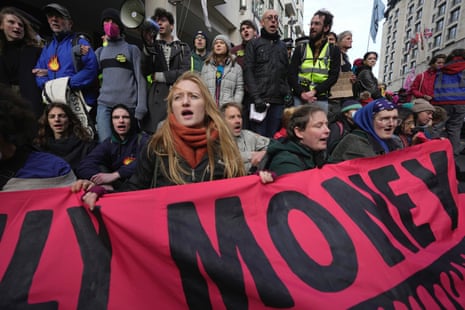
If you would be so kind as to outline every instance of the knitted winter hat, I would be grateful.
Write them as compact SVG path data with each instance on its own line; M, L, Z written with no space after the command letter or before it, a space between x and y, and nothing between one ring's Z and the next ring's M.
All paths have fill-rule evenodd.
M358 110L362 108L362 106L359 101L353 100L347 100L345 101L344 101L341 108L341 112L343 113L350 110Z
M432 105L426 100L422 98L418 98L413 101L414 105L413 104L412 111L415 113L419 113L425 111L430 111L434 112L435 110L434 106Z
M213 41L213 46L215 43L215 41L220 40L221 40L226 43L226 45L228 49L228 50L232 47L230 39L226 36L221 34L215 37Z
M121 32L125 31L124 30L124 26L120 18L120 13L117 9L111 8L107 8L105 9L104 9L101 15L101 24L103 25L104 20L106 19L110 19L119 26Z
M208 46L208 38L205 32L201 30L198 30L195 34L193 38L193 45L195 45L195 43L194 43L197 36L203 36L206 41L206 46Z

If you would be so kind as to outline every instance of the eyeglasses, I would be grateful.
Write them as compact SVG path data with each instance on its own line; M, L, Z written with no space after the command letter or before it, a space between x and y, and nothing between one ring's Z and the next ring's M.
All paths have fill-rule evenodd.
M278 15L268 15L270 16L266 16L265 18L270 21L274 20L276 21L280 20L279 19Z
M395 126L399 126L402 122L402 120L396 117L384 117L380 118L375 118L375 122L376 121L384 126L388 125L392 123Z

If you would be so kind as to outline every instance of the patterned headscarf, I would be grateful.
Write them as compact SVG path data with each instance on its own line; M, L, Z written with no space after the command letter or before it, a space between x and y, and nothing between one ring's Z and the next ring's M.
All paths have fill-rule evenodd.
M396 109L396 106L385 98L380 98L370 102L361 109L356 112L354 116L354 121L360 128L368 133L377 141L378 141L383 148L385 153L389 153L389 148L385 141L378 136L374 130L373 124L375 115L381 111L387 110L391 110Z

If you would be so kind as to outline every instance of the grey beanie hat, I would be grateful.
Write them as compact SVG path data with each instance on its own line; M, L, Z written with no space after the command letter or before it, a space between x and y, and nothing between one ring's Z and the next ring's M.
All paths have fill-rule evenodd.
M220 34L216 36L213 41L213 45L214 45L216 40L221 40L225 42L227 46L228 50L230 50L232 46L230 39L226 36L222 34Z

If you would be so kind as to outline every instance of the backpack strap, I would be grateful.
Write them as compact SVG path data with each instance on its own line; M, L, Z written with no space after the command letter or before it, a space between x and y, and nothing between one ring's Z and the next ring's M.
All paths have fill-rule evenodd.
M84 65L82 61L82 56L81 54L79 40L83 39L89 42L90 46L91 45L91 41L89 36L85 33L79 32L80 33L75 33L73 38L72 41L72 47L71 52L72 50L72 58L75 71L78 72L84 67Z

